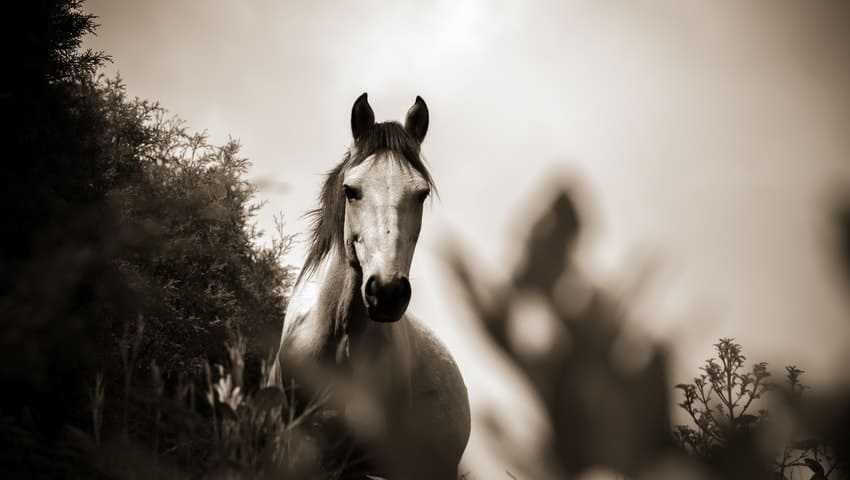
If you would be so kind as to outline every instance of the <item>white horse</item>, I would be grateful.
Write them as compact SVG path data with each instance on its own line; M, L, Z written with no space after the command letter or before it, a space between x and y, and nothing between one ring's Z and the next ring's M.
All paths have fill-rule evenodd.
M470 414L466 387L451 354L423 322L405 312L412 292L408 276L421 225L423 206L434 184L420 156L420 145L428 130L429 116L426 104L419 96L408 112L404 126L396 122L375 123L374 114L364 92L352 107L351 124L354 142L340 164L328 174L321 193L319 208L311 212L314 220L310 250L291 297L284 322L279 353L270 371L270 383L278 386L298 375L298 365L318 364L367 389L385 422L384 446L402 452L395 462L395 472L402 466L404 478L456 479L458 465L470 434ZM349 423L362 421L366 413L357 410L349 400L346 416Z

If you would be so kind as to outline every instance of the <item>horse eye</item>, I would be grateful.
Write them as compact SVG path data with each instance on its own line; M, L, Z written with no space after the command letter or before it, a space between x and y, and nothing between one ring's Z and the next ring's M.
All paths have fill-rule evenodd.
M362 196L361 192L358 188L352 187L348 185L343 185L343 190L346 197L349 201L360 199Z
M423 190L416 193L416 199L420 202L424 202L428 197L430 193L430 190Z

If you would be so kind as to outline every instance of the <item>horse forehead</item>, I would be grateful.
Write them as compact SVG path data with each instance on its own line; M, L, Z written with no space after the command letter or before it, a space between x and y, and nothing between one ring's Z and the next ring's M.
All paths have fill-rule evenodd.
M403 158L399 158L399 154L392 152L379 152L368 157L361 163L349 169L345 176L346 183L355 184L369 187L382 186L391 191L396 190L409 190L427 188L427 182L421 173L414 168Z

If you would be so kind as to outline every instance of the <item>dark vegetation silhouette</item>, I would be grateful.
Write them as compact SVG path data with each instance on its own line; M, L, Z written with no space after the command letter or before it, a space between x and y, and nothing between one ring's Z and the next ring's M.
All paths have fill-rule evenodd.
M244 178L249 161L239 156L237 141L212 146L203 134L194 134L157 103L128 97L120 78L108 79L96 73L109 58L101 52L80 50L82 37L95 31L94 17L83 13L80 1L24 1L4 5L3 24L7 64L0 89L4 169L1 189L0 306L3 330L0 340L0 372L3 382L0 452L6 474L61 476L93 467L69 437L68 424L84 430L99 441L118 431L125 440L183 453L178 431L155 433L151 425L169 414L150 407L154 396L179 393L192 403L201 400L208 362L232 365L225 342L243 344L244 389L260 383L260 367L279 331L291 272L279 262L291 239L280 230L266 248L257 246L260 233L253 227L254 189Z
M78 0L35 0L4 5L2 47L7 67L0 82L4 174L0 177L0 379L0 474L4 478L158 478L213 477L252 478L369 478L346 469L360 455L343 425L333 438L317 438L315 425L333 416L319 391L310 403L295 406L291 389L264 388L266 357L278 337L292 275L279 261L291 241L281 227L268 247L259 247L252 217L257 208L237 141L212 146L202 134L193 133L157 103L128 97L121 80L97 75L108 58L103 52L81 50L81 39L97 27ZM773 384L764 363L748 368L740 346L725 338L717 344L717 359L707 362L693 383L680 385L683 407L693 424L672 428L665 347L624 328L629 302L591 283L572 262L583 224L574 189L558 190L530 228L522 259L505 286L477 277L472 258L457 248L449 252L449 263L472 308L495 341L535 388L553 429L539 465L512 458L510 445L504 445L505 458L524 470L505 475L520 478L572 478L594 466L607 467L631 478L846 478L850 450L850 393L843 389L804 393L797 368L789 367L785 387ZM512 306L528 302L547 313L549 344L530 347L516 340ZM850 288L850 205L843 205L837 214L844 280ZM778 445L762 441L783 419L793 432L790 443ZM320 442L334 443L336 456L319 458ZM394 444L391 434L373 443L389 451ZM485 433L498 441L502 434L494 428Z

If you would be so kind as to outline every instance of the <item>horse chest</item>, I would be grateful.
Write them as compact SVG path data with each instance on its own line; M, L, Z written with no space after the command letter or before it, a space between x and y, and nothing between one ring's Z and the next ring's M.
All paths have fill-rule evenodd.
M362 337L355 340L350 353L350 362L355 381L369 389L386 402L409 403L412 395L412 378L413 360L405 320L391 325L372 325L363 332Z

